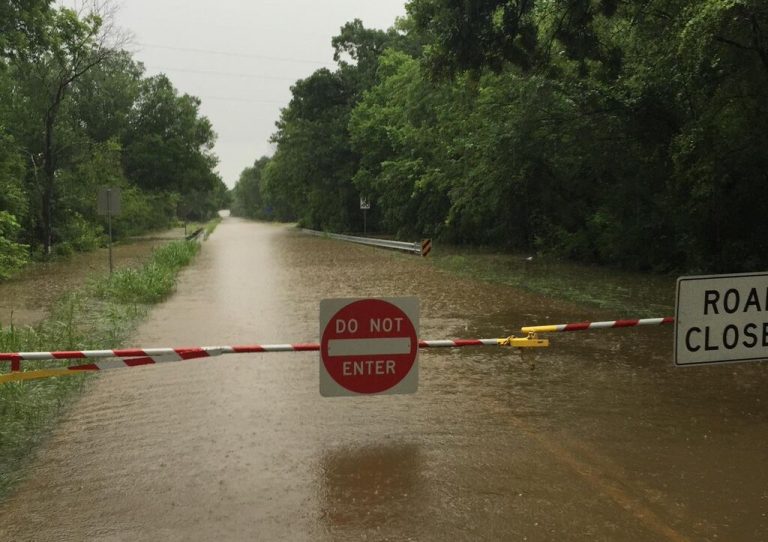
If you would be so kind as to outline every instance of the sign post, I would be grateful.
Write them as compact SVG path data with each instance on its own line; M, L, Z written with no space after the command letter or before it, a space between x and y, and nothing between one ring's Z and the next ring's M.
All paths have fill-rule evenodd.
M343 396L414 393L418 387L418 330L419 305L418 298L332 299L322 300L320 306L320 394L327 397Z
M98 195L97 206L97 210L100 215L106 215L108 223L108 234L109 238L108 242L109 264L110 275L113 271L112 242L112 234L111 219L113 215L119 215L121 210L121 193L120 188L105 187L100 190Z
M768 273L749 273L744 274L680 277L677 286L675 325L675 346L674 355L675 365L682 366L763 360L768 359Z
M360 209L363 210L364 222L364 236L367 232L367 212L371 207L370 202L368 199L361 196L360 199Z

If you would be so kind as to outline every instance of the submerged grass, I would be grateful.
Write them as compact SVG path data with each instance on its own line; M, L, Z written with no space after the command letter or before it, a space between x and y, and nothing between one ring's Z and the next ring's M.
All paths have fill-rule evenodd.
M146 265L139 269L129 268L121 269L115 272L106 279L94 280L89 285L92 294L99 299L115 301L121 303L132 303L149 304L156 303L162 300L172 291L178 271L189 263L199 250L199 244L195 242L183 242L179 241L166 245L154 252L152 257Z
M675 279L668 276L624 272L602 267L580 265L544 257L529 257L525 255L493 252L481 249L461 249L454 247L442 247L430 255L434 264L439 268L457 275L512 286L550 297L590 306L615 313L616 318L631 317L658 317L671 315L674 308Z
M151 304L161 301L173 291L179 271L193 259L201 246L196 242L176 241L157 249L146 265L138 269L121 269L109 276L92 280L81 290L65 295L54 307L49 318L35 327L0 327L0 352L67 350L79 350L117 347L125 340L148 310ZM89 375L0 384L0 497L4 495L12 484L20 478L22 468L37 445L54 423L63 406L84 386ZM44 367L67 366L67 362L25 362L22 369L29 370ZM0 363L0 372L8 372L9 363Z

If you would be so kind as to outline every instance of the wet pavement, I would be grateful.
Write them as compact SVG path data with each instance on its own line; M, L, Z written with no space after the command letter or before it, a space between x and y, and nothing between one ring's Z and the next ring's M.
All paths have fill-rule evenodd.
M552 335L550 349L537 355L533 365L514 350L499 348L422 351L419 390L415 395L325 399L318 393L318 354L310 353L240 355L104 373L76 403L42 449L27 477L0 506L0 540L633 540L768 540L768 367L761 363L678 369L672 367L672 326ZM333 297L416 296L421 299L421 335L424 339L495 337L515 332L522 325L613 318L610 314L440 272L419 258L302 235L285 226L260 224L229 218L220 225L192 266L183 272L177 294L153 311L130 346L174 346L317 342L319 300Z

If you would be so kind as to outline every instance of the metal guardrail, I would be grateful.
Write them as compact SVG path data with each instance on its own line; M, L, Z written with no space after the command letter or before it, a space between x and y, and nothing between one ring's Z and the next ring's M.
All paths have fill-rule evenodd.
M194 240L197 241L204 240L207 236L205 233L204 228L199 228L184 237L188 241Z
M322 237L326 237L339 240L394 250L398 250L419 255L422 255L422 247L420 242L405 242L382 239L363 237L359 237L341 234L337 234L305 229L299 229L304 233Z

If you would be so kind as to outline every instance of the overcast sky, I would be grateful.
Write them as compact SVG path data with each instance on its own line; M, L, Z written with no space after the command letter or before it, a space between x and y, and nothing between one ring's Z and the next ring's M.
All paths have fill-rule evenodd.
M201 112L210 119L218 136L215 152L220 159L219 172L227 186L233 186L242 170L262 155L271 155L274 147L267 141L274 130L280 109L289 103L291 84L322 67L333 67L331 39L345 22L358 18L368 27L385 29L393 25L396 18L405 14L404 0L115 0L118 5L117 24L133 35L129 47L135 59L144 63L149 75L165 72L179 91L197 96L202 100ZM79 1L62 1L70 7Z

